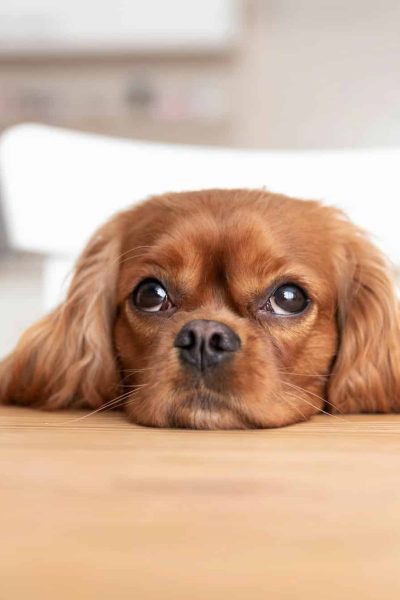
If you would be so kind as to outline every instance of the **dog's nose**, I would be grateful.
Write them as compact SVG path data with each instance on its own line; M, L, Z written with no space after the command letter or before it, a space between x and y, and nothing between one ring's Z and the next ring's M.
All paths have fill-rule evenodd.
M239 336L225 324L216 321L208 320L192 320L185 325L179 332L176 337L174 342L174 346L180 349L180 358L182 362L193 366L199 370L203 371L211 366L215 366L223 362L235 352L240 349L241 343Z

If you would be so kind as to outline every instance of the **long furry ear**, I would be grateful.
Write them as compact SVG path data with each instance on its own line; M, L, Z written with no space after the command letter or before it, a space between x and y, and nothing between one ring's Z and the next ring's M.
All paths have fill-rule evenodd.
M336 359L332 369L328 391L329 401L336 411L346 413L372 412L379 413L396 412L400 410L400 341L399 308L394 282L394 275L388 263L377 249L371 244L363 233L347 223L343 223L341 232L344 236L343 248L345 252L337 263L340 281L338 294L338 317L339 343Z
M119 378L112 345L112 327L114 319L116 290L119 267L119 238L111 222L98 231L89 243L77 263L75 272L65 301L62 305L24 333L13 353L0 364L0 402L39 406L50 409L78 406L98 407L116 394Z

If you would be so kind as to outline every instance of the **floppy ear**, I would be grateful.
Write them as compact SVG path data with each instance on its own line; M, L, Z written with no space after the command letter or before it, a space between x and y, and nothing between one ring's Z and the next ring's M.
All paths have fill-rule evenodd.
M34 325L23 334L14 352L0 364L0 402L39 406L51 409L61 408L73 405L98 407L117 393L119 377L112 345L112 327L114 319L116 286L119 268L119 237L112 221L98 231L89 243L77 263L75 272L64 303L38 323Z
M338 296L338 321L339 341L337 354L330 377L328 393L330 403L334 406L336 411L346 413L373 412L395 412L400 410L400 342L399 307L394 284L394 278L390 266L381 254L368 240L363 233L349 224L343 225L347 230L344 243L345 254L338 260L337 265L340 280Z

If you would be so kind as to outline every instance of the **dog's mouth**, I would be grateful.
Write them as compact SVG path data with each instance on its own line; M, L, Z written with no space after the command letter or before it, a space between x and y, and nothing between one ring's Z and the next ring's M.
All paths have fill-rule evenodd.
M203 393L195 393L184 398L183 402L180 406L193 411L205 411L203 412L212 411L223 411L232 410L232 407L228 400L212 393L201 392Z

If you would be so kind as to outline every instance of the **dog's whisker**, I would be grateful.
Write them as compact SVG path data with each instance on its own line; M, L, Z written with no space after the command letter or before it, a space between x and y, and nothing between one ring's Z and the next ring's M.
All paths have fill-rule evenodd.
M293 394L290 394L291 397L301 402L304 402L319 412L323 412L325 414L329 416L336 416L329 413L327 412L317 406L302 396Z
M139 368L131 369L123 369L122 372L129 372L127 373L135 372L139 372L143 371L154 370L154 367L146 367L148 368L143 368L137 369Z
M314 404L302 396L297 396L298 400L304 402L309 405L317 411L326 415L330 417L332 417L341 422L346 422L344 419L332 413L328 412ZM306 393L306 391L302 389L303 393Z
M142 388L147 387L152 384L150 382L148 383L138 384L128 385L126 383L124 387L127 389L136 390L144 389Z
M131 394L124 403L124 406L129 406L135 403L138 399L139 394L138 393L142 390L137 390L137 392L136 394L135 391L131 393ZM152 383L149 389L150 389L154 388L156 385L156 381L153 385Z
M121 372L128 375L140 373L144 372L155 371L155 368L153 367L147 367L149 368L133 369L125 369Z
M321 373L301 373L285 370L287 369L278 369L279 373L283 374L284 375L290 375L302 377L319 378L329 378L331 374Z
M129 255L141 249L148 249L153 247L149 245L141 245L133 248L131 248L120 254L115 258L115 262L120 262L122 258L127 257L127 255Z
M290 396L295 399L297 398L289 393L290 394L286 393L284 396L284 400L301 415L304 421L308 420L307 419L306 415L304 414L296 404L290 401L288 396Z
M114 404L118 404L124 396L128 396L131 392L127 392L103 404L99 407L86 414L76 418L66 420L56 424L59 425L64 425L74 423L85 419L93 415L111 408L115 408Z
M155 372L155 368L153 367L149 367L151 368L139 369L128 369L124 370L121 372L122 374L126 373L124 377L121 378L120 382L122 386L126 386L127 385L125 382L134 375L138 375L144 373Z
M122 260L120 260L120 263L121 265L130 260L134 259L142 258L147 255L145 254L147 253L140 253L138 254L132 254L126 257Z
M331 403L331 402L315 393L302 387L292 383L291 382L283 381L284 384L299 390L300 391L311 395L322 401L325 404L327 404L333 408L333 409L338 410L336 406Z
M95 413L102 411L106 411L111 409L115 409L125 404L127 399L134 394L135 391L139 392L145 387L149 386L151 384L138 384L140 385L128 386L123 386L132 388L117 397L107 402L97 409L93 411L87 415L85 415L86 417L90 416Z

